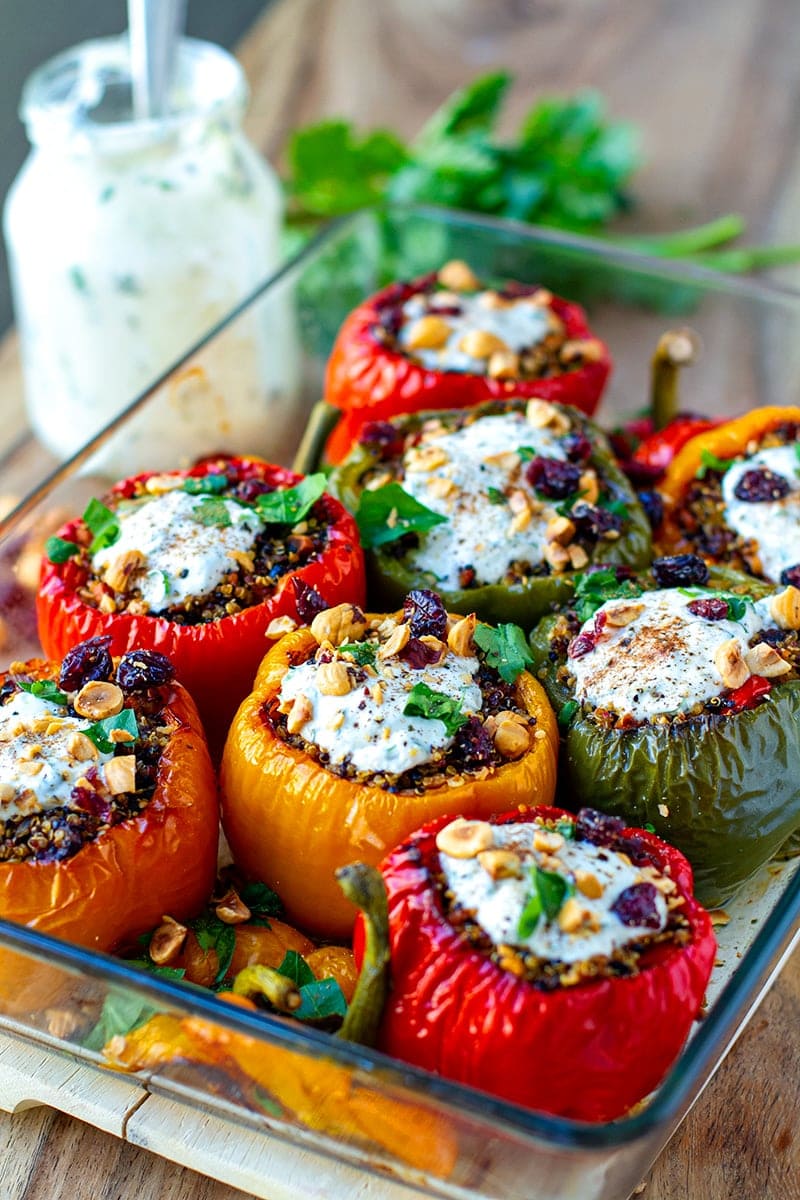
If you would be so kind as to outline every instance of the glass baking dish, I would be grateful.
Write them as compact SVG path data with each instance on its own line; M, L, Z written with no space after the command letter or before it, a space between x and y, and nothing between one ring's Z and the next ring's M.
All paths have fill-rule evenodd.
M20 982L19 1001L3 1004L0 1031L15 1044L67 1055L89 1077L102 1066L96 1026L101 1010L136 1019L153 1010L217 1027L239 1065L173 1063L132 1077L139 1112L156 1096L181 1104L198 1130L210 1115L238 1126L260 1164L258 1194L266 1196L372 1194L383 1197L426 1195L501 1200L621 1200L636 1185L714 1073L800 934L800 877L793 861L770 863L718 917L719 957L709 989L707 1014L658 1092L628 1118L605 1126L588 1126L529 1112L277 1017L255 1016L188 986L139 973L124 963L0 921L0 973ZM688 324L699 334L704 351L684 379L683 406L705 413L735 413L756 404L786 404L797 398L800 379L800 294L650 260L591 241L431 208L362 213L334 224L259 289L81 452L55 470L0 523L0 596L4 660L36 655L34 592L43 539L116 476L182 464L190 457L215 451L258 452L277 462L310 461L315 441L304 432L321 390L325 359L342 318L358 300L392 278L425 272L454 257L467 259L480 276L532 280L587 305L595 331L610 344L616 367L601 415L606 426L647 406L650 359L659 334L669 326ZM3 463L3 491L13 491L48 461L32 441L21 440ZM296 1168L289 1186L274 1175L275 1147L289 1144ZM188 415L197 414L191 444L181 434ZM263 411L259 439L252 437L254 405ZM204 1160L203 1169L230 1179L223 1166Z

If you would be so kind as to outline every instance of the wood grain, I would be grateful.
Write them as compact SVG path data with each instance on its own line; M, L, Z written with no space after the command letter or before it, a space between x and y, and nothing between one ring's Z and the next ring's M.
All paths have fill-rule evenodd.
M800 27L795 0L651 0L643 5L617 0L295 0L282 0L259 20L239 50L253 90L247 132L272 159L280 160L291 128L324 115L343 115L368 126L387 124L410 137L445 95L480 71L507 66L516 76L506 118L509 129L537 95L594 86L606 96L611 114L640 126L645 163L635 180L638 205L626 228L657 230L705 220L734 209L746 218L752 240L800 240L800 160L796 130L800 98ZM796 952L755 1018L645 1182L644 1200L787 1200L800 1195L800 1155L796 1117L800 1103L800 952ZM0 1114L0 1191L6 1200L232 1200L243 1195L49 1110L34 1110L11 1117ZM15 341L11 337L0 348L0 444L11 445L23 428ZM798 283L800 273L794 267L779 273L782 279Z

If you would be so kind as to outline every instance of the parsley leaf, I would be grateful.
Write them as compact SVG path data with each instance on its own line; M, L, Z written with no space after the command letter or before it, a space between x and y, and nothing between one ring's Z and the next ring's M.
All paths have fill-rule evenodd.
M257 914L261 917L268 916L279 916L283 910L283 905L278 895L264 883L257 881L250 881L244 883L239 889L239 894L242 900L253 914Z
M290 979L297 985L301 998L301 1005L291 1014L298 1020L319 1020L332 1016L344 1016L348 1008L340 986L333 977L317 980L304 958L297 951L287 950L283 960L277 969L279 973Z
M642 588L633 580L617 580L616 572L609 568L577 576L574 601L576 613L581 624L588 620L607 600L635 598L642 594Z
M696 479L704 480L709 470L719 471L723 475L733 464L733 459L723 459L716 456L704 447L701 451L701 465L696 472Z
M480 623L475 628L474 641L484 653L487 664L498 672L503 680L508 683L514 683L522 671L532 665L533 661L524 633L520 627L512 623L500 624L494 628Z
M151 1004L128 992L111 988L106 996L98 1021L82 1041L82 1045L91 1050L100 1051L112 1037L128 1034L146 1022L156 1011Z
M411 496L397 483L393 482L376 489L362 492L355 517L360 531L362 543L365 548L375 548L399 539L408 532L424 532L440 524L447 522L448 518L429 509Z
M118 714L95 722L82 731L94 744L101 753L112 753L118 744L110 739L109 734L115 730L122 730L131 735L134 740L139 736L138 727L134 711L129 708L123 708Z
M196 935L200 947L205 951L214 950L218 960L218 967L212 987L216 989L221 985L231 964L236 944L235 927L223 922L212 912L203 914L190 924Z
M572 699L564 703L561 707L557 715L557 721L559 726L563 728L569 725L572 718L578 710L580 706L577 700Z
M562 516L569 516L573 507L581 498L587 494L585 490L581 490L573 493L555 506L555 511ZM537 492L543 499L548 499L538 492Z
M431 719L437 719L443 722L447 735L452 737L468 720L467 715L463 713L460 701L432 689L426 683L418 683L409 691L403 714Z
M500 489L490 486L487 490L487 496L491 504L496 505L503 505L507 504L507 497Z
M18 680L18 685L22 690L51 703L66 706L68 702L68 697L53 680L47 679L43 680L29 681Z
M80 546L74 542L55 536L51 536L46 540L44 549L46 557L54 564L61 564L80 552Z
M556 822L556 831L562 835L567 840L575 840L575 822L571 820L563 819Z
M209 473L203 476L188 476L183 480L182 490L191 495L212 494L219 494L225 490L228 485L228 480L225 475Z
M293 525L301 521L324 493L327 481L324 473L318 473L307 477L293 487L259 495L256 500L256 510L260 518L267 523L284 524Z
M374 665L376 658L377 646L371 642L363 641L354 643L343 643L338 646L338 651L349 655L355 660L358 665Z
M214 496L203 496L199 503L192 508L192 515L194 520L206 527L226 528L232 526L232 518L224 499Z
M119 523L115 514L97 499L91 499L84 512L82 519L93 535L93 539L88 549L91 555L114 544L119 538L121 532Z
M299 988L314 981L316 977L304 958L297 951L289 949L285 953L283 960L277 969L280 974L292 980Z
M542 914L548 922L556 918L564 902L574 889L569 880L559 873L545 870L534 863L530 869L530 877L532 885L532 891L520 916L517 933L520 938L528 938L534 930Z
M629 513L629 509L628 505L624 500L617 498L601 498L598 502L599 507L608 511L624 520L628 519Z
M536 456L536 452L531 446L519 446L516 452L522 462L529 462Z

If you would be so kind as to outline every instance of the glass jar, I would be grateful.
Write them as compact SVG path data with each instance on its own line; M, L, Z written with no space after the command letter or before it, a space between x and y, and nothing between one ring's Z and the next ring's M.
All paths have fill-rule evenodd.
M247 89L239 64L220 47L190 39L181 41L166 115L157 119L134 119L127 37L88 41L47 62L26 82L20 110L33 148L5 202L5 227L30 420L40 440L62 459L80 447L260 283L278 263L282 203L278 178L241 132ZM103 468L122 475L133 466L159 469L222 449L259 451L270 405L293 384L293 348L285 314L262 314L244 335L220 344L177 394L143 412L135 430L140 456L129 435Z

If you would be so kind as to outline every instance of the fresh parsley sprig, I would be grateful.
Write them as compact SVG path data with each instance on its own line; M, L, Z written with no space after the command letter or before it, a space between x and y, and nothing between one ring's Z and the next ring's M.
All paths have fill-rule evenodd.
M507 683L514 683L523 670L532 665L533 661L527 641L521 628L514 623L504 623L494 627L482 624L477 625L473 636L476 643L483 652L488 665L498 671L502 679Z
M425 532L440 524L447 522L448 518L426 507L409 494L396 481L372 490L363 490L355 516L360 531L362 543L365 548L375 548L396 541L408 532Z
M118 743L110 738L111 732L120 731L130 736L121 740L127 743L137 739L139 735L138 725L134 711L129 708L122 708L118 714L93 723L82 731L94 744L101 753L113 753Z
M89 502L83 514L82 519L93 535L93 539L89 547L89 554L92 555L115 544L120 536L120 524L115 514L101 502L93 498Z
M696 478L700 480L704 480L710 470L724 474L728 471L733 464L733 460L720 458L707 449L703 448L700 455L701 460L701 464L696 473Z
M522 940L531 936L542 915L548 923L557 917L565 901L574 891L574 885L564 876L559 873L545 870L534 863L530 869L531 890L525 905L520 915L517 933Z
M257 497L255 507L260 518L267 523L295 525L306 517L313 506L324 493L327 481L324 472L308 476L295 486L262 494Z
M444 724L447 735L452 736L468 721L468 717L462 710L460 701L432 689L426 683L418 683L410 691L403 711L404 715L440 720Z
M69 697L58 686L53 680L46 679L33 681L17 680L18 686L23 690L45 701L62 706L67 706Z
M615 571L610 568L576 576L574 605L577 616L581 624L590 619L603 604L610 600L636 598L642 594L642 588L633 580L618 580Z

